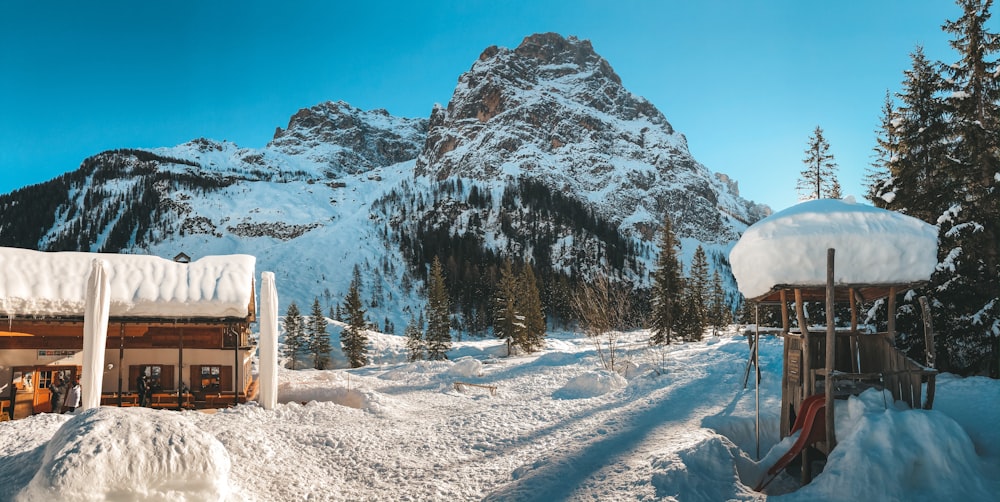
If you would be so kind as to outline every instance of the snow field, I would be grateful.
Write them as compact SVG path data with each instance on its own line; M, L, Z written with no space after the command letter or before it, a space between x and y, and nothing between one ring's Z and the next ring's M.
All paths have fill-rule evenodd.
M89 479L86 489L104 486L106 494L132 485L143 472L168 472L151 480L202 472L191 484L170 487L173 500L685 500L956 500L989 500L1000 486L1000 433L996 429L1000 388L992 379L940 377L936 410L902 412L875 391L837 404L839 446L812 484L800 489L795 479L782 473L763 494L750 490L794 438L777 443L777 411L780 398L781 340L766 336L761 343L761 462L755 459L753 378L744 390L743 377L748 351L746 339L732 331L719 338L655 349L645 346L646 332L626 334L628 373L621 375L603 371L589 341L575 335L552 336L543 353L506 358L503 343L495 340L457 342L450 361L391 362L352 370L279 370L279 404L272 412L251 404L211 413L102 408L92 415L41 415L0 425L0 500L35 500L39 487L58 486L60 498L87 500L76 480ZM120 469L137 458L156 454L156 437L166 425L180 430L169 469ZM118 449L116 435L90 432L120 422L130 431L128 449ZM120 498L131 500L161 500L167 488L147 487ZM497 385L496 395L472 386L456 391L454 381ZM89 442L90 457L66 447L68 441ZM403 339L387 336L372 344L390 348Z

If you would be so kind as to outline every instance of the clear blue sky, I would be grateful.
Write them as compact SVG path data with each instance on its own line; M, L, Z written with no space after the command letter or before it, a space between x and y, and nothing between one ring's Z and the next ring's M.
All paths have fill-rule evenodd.
M246 147L262 147L296 110L329 100L343 100L363 109L384 108L396 116L427 117L434 103L448 102L457 79L489 45L516 47L527 34L552 31L591 40L595 50L609 61L629 90L650 100L687 139L693 155L711 170L728 174L739 182L743 196L781 209L796 202L795 184L809 136L817 124L825 129L845 193L860 194L885 90L896 91L910 62L909 53L920 43L931 60L956 61L939 26L961 13L949 0L755 1L624 0L614 1L319 1L52 1L12 0L0 3L0 193L47 180L78 167L84 157L112 148L173 146L197 137L229 140ZM996 12L989 29L999 32Z

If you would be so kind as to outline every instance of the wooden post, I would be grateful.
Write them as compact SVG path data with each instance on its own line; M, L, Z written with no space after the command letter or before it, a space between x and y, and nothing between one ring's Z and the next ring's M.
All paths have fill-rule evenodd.
M790 322L789 315L787 307L787 295L786 290L782 289L779 294L780 294L781 311L782 321L783 335L787 335L790 330Z
M849 299L851 315L851 332L857 332L858 318L857 307L857 303L854 288L849 288Z
M805 315L801 289L796 288L794 291L797 319L802 337L802 368L800 376L802 388L802 399L811 395L814 387L812 383L811 374L811 362L809 346L808 325ZM807 484L811 479L811 467L809 451L811 448L807 447L802 450L801 457L801 479L803 484ZM804 412L801 408L797 411L800 413Z
M930 307L928 300L926 296L921 296L918 300L922 310L922 319L924 327L926 361L926 365L931 368L935 368L936 362L936 352L932 319Z
M783 438L788 435L790 427L790 419L791 399L789 395L789 357L788 357L790 341L788 335L790 331L790 323L787 305L787 296L786 292L783 288L780 292L781 312L782 316L783 358L783 368L781 386L781 413L779 425L780 433L780 437Z
M123 404L123 387L122 368L124 356L125 325L123 321L120 325L120 340L118 368L118 382L117 403L119 408L121 408Z
M896 328L895 318L896 312L896 286L890 286L887 304L887 312L888 316L887 323L887 332L890 343L894 343Z
M802 368L801 375L803 390L802 397L803 399L813 394L813 388L811 376L811 362L808 332L808 323L805 317L804 308L801 289L796 288L794 292L796 307L797 320L802 334Z
M834 403L834 380L833 375L836 367L835 362L836 353L835 346L836 340L834 308L835 304L834 287L835 276L834 272L835 256L835 250L831 247L827 252L826 314L826 344L825 367L826 371L825 388L825 409L827 453L831 452L836 445Z

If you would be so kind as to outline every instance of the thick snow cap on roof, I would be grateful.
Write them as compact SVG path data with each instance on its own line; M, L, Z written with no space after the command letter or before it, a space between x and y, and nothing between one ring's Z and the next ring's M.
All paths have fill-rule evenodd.
M730 262L741 293L750 300L764 296L777 286L817 287L826 285L827 249L835 248L835 283L842 285L899 285L928 280L937 265L937 228L913 217L871 206L833 199L822 199L804 202L769 216L749 227L730 252Z
M105 260L110 284L111 298L110 317L203 318L248 317L252 295L256 257L245 255L207 256L189 263L180 263L154 256L85 253L81 252L44 252L11 248L0 248L0 313L12 316L71 317L84 316L88 276L94 259Z

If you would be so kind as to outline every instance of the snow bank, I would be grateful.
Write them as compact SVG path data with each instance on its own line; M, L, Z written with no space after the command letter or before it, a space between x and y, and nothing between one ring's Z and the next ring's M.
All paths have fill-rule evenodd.
M278 403L331 402L343 406L377 413L383 411L384 405L382 396L376 392L362 386L364 379L360 377L352 377L347 373L311 370L301 370L293 371L279 368L278 373L279 384L278 389Z
M711 435L692 446L653 459L652 464L655 471L651 480L658 499L715 501L730 500L751 500L757 498L755 492L741 482L734 464L736 458L741 456L740 449L721 435Z
M575 399L596 397L627 386L627 381L620 375L614 372L602 370L588 372L577 376L571 379L561 388L554 393L553 397L561 399Z
M15 499L19 501L48 500L75 501L98 500L221 500L229 494L230 458L224 446L213 436L198 428L181 413L140 408L123 408L104 407L89 410L65 422L46 445L41 463L31 480Z
M186 264L153 256L104 254L73 252L43 252L11 248L0 248L0 303L0 313L19 316L83 316L89 274L92 261L98 257L106 262L111 294L110 316L203 317L246 317L251 302L254 277L255 257L247 255L208 256Z
M983 463L967 433L953 419L938 411L884 409L882 394L871 389L858 397L853 397L837 409L838 444L831 454L822 473L809 484L792 493L773 500L833 501L876 500L995 500L996 495L983 484Z
M839 284L895 284L924 281L930 277L937 263L937 228L910 216L865 205L830 199L821 199L804 202L765 218L748 228L730 253L730 262L741 293L748 299L761 297L778 285L821 286L826 284L826 263L827 249L836 248L835 281Z

